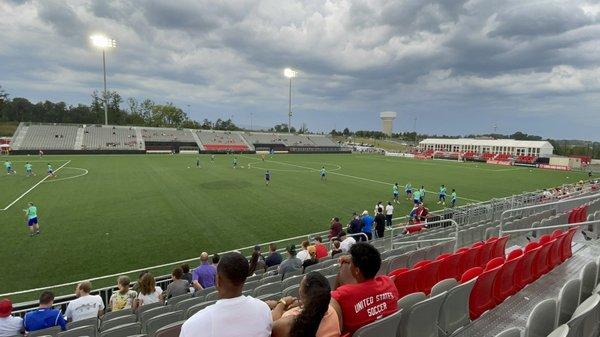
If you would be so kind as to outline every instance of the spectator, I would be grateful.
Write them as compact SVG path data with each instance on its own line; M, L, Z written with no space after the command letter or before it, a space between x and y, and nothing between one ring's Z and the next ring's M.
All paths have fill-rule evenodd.
M314 246L309 246L307 250L309 253L309 259L304 260L302 265L303 269L303 274L306 268L307 267L316 264L320 261L318 259L316 256L316 247Z
M391 202L388 202L387 206L385 207L385 211L386 227L392 228L392 223L394 208Z
M381 207L377 209L377 213L374 220L375 224L375 232L377 236L377 238L382 238L384 237L385 225L386 219L384 214L383 213L383 208Z
M258 266L258 263L260 254L258 251L254 250L251 257L249 264L249 274L246 276L250 276L255 275L255 272Z
M266 265L264 256L262 254L260 245L255 245L254 250L254 251L258 253L257 268L258 269L265 269L265 265Z
M305 240L301 243L302 249L297 255L297 258L301 260L303 262L308 259L311 258L307 249L309 245L309 242Z
M314 245L316 249L316 255L317 259L321 259L327 257L328 255L327 248L322 242L322 240L321 236L316 236L314 239L315 241Z
M300 301L300 306L289 309L290 305L294 299L289 297L285 298L278 302L271 302L269 303L273 308L272 314L273 318L273 326L272 337L296 337L305 336L328 337L335 337L340 336L340 321L335 310L330 304L331 297L330 293L331 289L327 280L323 275L317 272L311 272L304 277L301 282L299 291Z
M331 254L332 258L339 254L343 252L340 247L340 241L338 240L334 240L333 243L333 247L331 251Z
M370 323L379 318L384 317L396 312L397 308L398 293L394 284L388 276L376 276L381 264L381 257L379 252L371 245L367 243L357 243L351 247L349 256L340 257L340 269L337 279L338 288L331 293L332 299L332 305L335 309L342 322L343 332L351 334L361 327Z
M163 301L171 298L177 296L183 295L189 293L189 288L190 286L187 280L183 279L183 272L181 268L174 268L171 275L172 281L167 287L165 292L161 295Z
M186 280L191 285L192 285L193 277L191 273L190 272L190 268L188 264L182 264L180 268L182 269L183 274L182 279Z
M134 303L134 310L143 305L155 303L162 302L161 297L162 291L161 287L157 286L156 285L155 279L150 273L146 273L140 281L140 290Z
M69 302L65 313L68 321L70 322L74 322L90 318L101 317L104 313L104 304L102 298L98 295L90 295L92 284L88 281L83 281L76 288L76 293L77 299Z
M278 272L283 278L287 272L292 272L297 270L302 267L302 261L296 257L296 250L295 245L292 245L287 248L288 258L279 265Z
M278 265L282 262L282 258L281 254L277 251L277 245L274 243L270 243L269 248L270 252L266 259L266 266L267 268L273 266Z
M201 263L193 272L193 287L198 290L215 286L216 278L216 267L218 266L218 262L212 266L208 263L209 256L207 252L202 252L200 257Z
M198 312L188 319L181 328L180 337L191 337L201 335L205 337L217 336L222 337L244 336L251 337L269 337L271 333L272 320L271 313L267 304L251 297L242 295L243 287L249 271L249 266L246 258L239 253L234 252L225 254L218 265L217 280L217 289L220 300Z
M143 276L149 272L146 270L144 271L142 271L138 277L138 281L136 283L133 287L133 290L137 292L135 293L139 293L139 290L140 282Z
M372 216L371 217L366 209L362 214L362 216L361 220L363 224L362 231L362 233L366 234L369 241L372 239L372 235L374 219ZM364 237L361 236L361 240L359 241L364 241Z
M218 253L214 253L216 254L213 254L212 260L212 264L215 269L215 272L218 266L219 260L220 262L220 257Z
M429 209L422 203L421 202L418 206L416 213L416 219L419 223L422 222L426 222L429 216Z
M20 317L11 316L13 308L12 303L9 299L4 299L0 301L0 337L7 337L19 335L24 332L23 325L23 319Z
M24 329L29 332L40 330L56 326L60 326L62 331L66 331L66 322L60 310L52 308L54 301L54 294L49 291L45 291L40 295L39 302L39 308L35 310L26 313L23 322Z
M340 223L340 219L337 217L333 217L330 223L330 231L328 237L330 240L339 236L339 234L342 230L342 224Z
M382 202L383 201L378 201L376 205L375 206L374 210L374 214L377 214L379 209L380 208L384 209L385 207Z
M132 308L134 299L135 299L138 293L130 289L130 280L128 276L119 276L117 280L117 286L118 290L117 292L113 292L109 300L109 309L112 311L117 311Z
M359 217L356 212L354 212L351 220L348 225L348 233L351 234L360 233L362 229L362 225L363 225Z
M339 237L341 241L340 244L340 248L342 251L343 252L347 252L351 249L349 248L356 243L356 241L353 237L349 236L347 236L345 232L342 231L340 234L340 237Z

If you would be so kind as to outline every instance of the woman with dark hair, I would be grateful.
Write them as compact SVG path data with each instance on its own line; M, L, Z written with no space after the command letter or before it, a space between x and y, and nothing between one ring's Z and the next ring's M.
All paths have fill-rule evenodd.
M272 313L273 318L272 337L339 337L341 333L340 328L340 321L334 309L329 305L331 297L330 293L331 289L328 280L321 274L317 272L310 272L302 279L299 290L300 302L300 306L293 307L296 301L294 298L286 297L275 304L271 303L274 307Z
M259 257L260 259L260 253L255 250L254 250L252 254L251 258L249 262L249 269L248 276L250 276L254 275L257 268Z

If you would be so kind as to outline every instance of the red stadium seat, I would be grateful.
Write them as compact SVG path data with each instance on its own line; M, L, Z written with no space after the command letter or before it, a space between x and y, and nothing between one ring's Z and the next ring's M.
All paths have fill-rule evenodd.
M461 273L463 273L469 269L478 266L477 263L478 256L483 244L479 243L476 243L464 253L461 259L460 265L461 271Z
M506 244L510 236L506 235L501 237L497 240L491 255L491 258L500 257L504 257L505 255L505 250Z
M409 294L417 291L416 286L416 279L417 275L420 271L420 268L413 268L404 272L395 274L395 278L394 283L396 287L399 294L399 299Z
M487 263L484 269L484 271L488 271L492 269L496 268L503 265L505 261L504 257L499 257L491 260Z
M495 278L501 268L502 263L494 268L485 271L479 275L471 291L469 298L469 311L471 320L477 319L479 317L486 311L493 308L495 306L495 302L492 291ZM504 259L498 258L500 262Z
M518 285L520 289L521 289L533 281L535 278L533 267L534 262L541 247L537 242L533 242L528 244L525 248L524 255L517 267L515 276Z
M389 273L388 276L392 277L397 275L408 271L410 269L408 268L398 268Z
M452 255L451 253L445 253L440 255L434 260L443 260Z
M483 268L479 267L474 267L472 268L471 268L462 274L460 281L462 283L464 283L470 281L470 280L475 278L482 274L483 270Z
M420 232L424 227L424 225L418 224L414 225L411 225L406 227L406 230L408 234L417 233L415 232Z
M478 255L477 264L479 266L484 267L488 261L490 261L490 257L498 239L496 238L489 238L483 245Z
M550 271L552 267L548 263L550 251L555 241L550 235L543 235L538 242L541 246L539 251L534 262L533 267L534 274L536 279Z
M588 205L584 205L583 207L582 205L579 215L579 221L577 222L585 222L587 219L588 209Z
M439 280L443 280L449 278L453 278L459 281L461 273L460 263L462 256L466 252L457 252L443 259L438 272L438 276Z
M573 209L572 209L569 214L568 221L569 225L570 224L578 222L578 214L580 207L578 207Z
M515 271L523 256L523 251L520 249L516 249L508 254L506 261L496 276L493 287L493 294L496 304L503 302L508 297L516 293L519 289L517 282L515 282Z
M416 268L422 267L432 262L431 260L422 260L414 264L413 269Z
M559 230L552 233L552 237L554 240L552 247L550 249L548 257L548 264L551 269L555 267L561 263L561 248L564 240L567 234ZM554 235L558 231L559 234Z
M431 288L437 283L438 279L438 273L442 260L435 260L425 264L421 267L421 271L417 275L416 283L418 291L424 292L427 296L431 292Z
M572 240L577 230L577 228L575 227L571 227L567 232L564 239L563 240L561 251L561 261L565 262L564 261L572 256Z

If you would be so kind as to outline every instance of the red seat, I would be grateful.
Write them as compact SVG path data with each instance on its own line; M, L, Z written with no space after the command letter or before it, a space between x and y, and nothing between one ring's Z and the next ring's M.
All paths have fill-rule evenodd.
M477 263L478 266L484 267L488 261L490 261L490 257L498 239L496 238L490 238L484 243L478 256Z
M390 277L395 276L408 271L410 269L408 268L399 268L392 271L387 275Z
M438 272L438 279L443 280L449 278L453 278L459 280L461 275L460 262L464 252L457 252L443 259Z
M460 263L461 273L463 273L469 269L474 267L478 267L477 263L477 259L480 251L481 251L482 247L483 244L479 243L477 243L467 250L463 255Z
M568 224L576 223L575 218L578 208L573 208L569 213L568 220Z
M399 299L409 294L417 291L416 286L416 282L415 282L417 274L420 272L420 268L413 268L404 272L395 274L395 278L394 283L396 287L399 294Z
M422 267L432 262L431 260L422 260L414 264L415 265L411 268L417 268Z
M496 268L503 265L505 261L504 257L499 257L491 260L487 263L484 269L484 271L488 271L492 269Z
M556 235L554 231L552 236L554 240L552 247L550 249L548 257L548 264L551 269L555 267L561 263L561 248L564 240L567 234L559 230L560 234Z
M515 282L515 270L520 261L523 257L523 251L520 249L516 249L508 254L506 261L496 276L493 287L493 296L496 304L503 302L508 297L516 293L519 289L517 282Z
M469 281L479 276L483 272L483 268L479 267L473 267L463 273L460 280L460 283L464 283Z
M440 255L434 260L443 260L450 256L451 255L453 254L450 253L445 253Z
M533 267L534 262L541 247L537 242L532 242L527 245L524 252L524 255L517 267L515 275L517 283L520 289L521 289L533 281L535 278Z
M421 266L420 271L417 275L416 283L417 287L417 290L422 292L427 295L431 292L431 288L437 283L438 279L438 274L439 268L442 262L441 260L435 260L425 264Z
M504 257L505 255L505 248L509 237L510 236L506 235L501 237L497 240L491 255L491 258L500 257Z
M495 278L501 268L502 264L493 268L485 271L479 275L471 291L469 298L469 311L471 320L477 319L479 317L486 311L493 308L495 306L495 302L492 291Z
M424 225L418 224L414 225L411 225L406 227L406 230L408 234L417 233L415 232L420 232L424 227Z
M542 236L538 242L541 246L539 251L533 264L533 271L536 279L550 271L552 267L548 263L550 251L555 241L551 236L546 234Z
M565 262L564 261L572 256L572 240L577 230L577 228L575 227L571 227L567 232L563 241L561 249L561 261Z
M584 222L587 220L588 206L589 205L585 205L579 208L581 208L579 215L579 221L577 222Z

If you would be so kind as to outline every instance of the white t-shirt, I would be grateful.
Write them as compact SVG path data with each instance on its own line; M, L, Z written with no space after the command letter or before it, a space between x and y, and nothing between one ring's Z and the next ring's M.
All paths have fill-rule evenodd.
M0 318L0 337L9 337L19 335L23 327L23 321L21 317L7 316L9 317L4 317Z
M356 243L356 240L352 237L348 237L340 243L340 249L344 252L348 252L351 246Z
M381 210L385 210L385 206L382 204L377 204L376 206L375 204L374 213L375 214L379 213L378 212L378 209L381 208L383 209Z
M66 312L67 319L69 319L74 322L81 320L90 318L97 317L99 311L104 309L104 305L102 300L99 295L84 295L70 302L67 307Z
M308 251L306 250L300 250L302 251L298 252L296 257L302 261L303 262L311 257Z
M144 305L149 304L156 303L160 301L160 295L164 291L162 291L161 287L157 286L155 288L155 292L153 293L148 294L144 295L140 292L137 297L140 301L140 305Z
M183 325L179 337L236 337L240 336L251 337L271 337L272 321L271 311L266 303L249 296L240 296L232 299L222 299L191 316Z
M393 215L393 213L394 207L392 205L388 205L385 207L385 211L386 215Z

